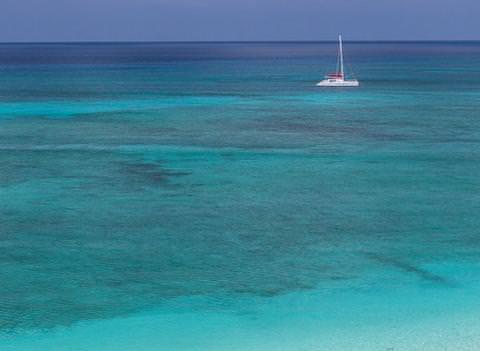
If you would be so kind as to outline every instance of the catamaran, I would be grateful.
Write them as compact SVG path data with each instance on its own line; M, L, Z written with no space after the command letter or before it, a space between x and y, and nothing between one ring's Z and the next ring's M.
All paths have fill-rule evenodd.
M359 87L359 82L355 79L351 79L349 80L345 79L344 65L343 50L342 36L339 34L339 47L338 52L337 71L333 73L330 73L325 76L325 79L316 84L321 87Z

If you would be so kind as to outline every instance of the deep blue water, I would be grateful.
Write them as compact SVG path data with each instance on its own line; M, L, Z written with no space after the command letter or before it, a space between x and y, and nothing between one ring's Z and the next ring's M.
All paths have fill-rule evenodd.
M312 300L327 325L339 316L334 305L321 305L337 293L354 309L360 292L369 291L367 302L388 307L387 300L399 306L420 305L426 301L455 306L480 277L480 270L473 268L480 261L480 118L480 42L346 43L346 59L362 87L348 90L323 90L314 86L335 64L335 43L172 43L116 44L0 44L0 334L9 335L10 348L16 349L15 335L71 327L89 320L106 321L156 310L195 315L183 327L200 324L208 312L253 316L269 322L272 315L266 306L286 296L316 295L307 301L292 297L285 307L285 319L303 316ZM378 314L395 320L395 313L385 308ZM415 289L414 298L404 301L409 289ZM76 342L70 341L70 349L83 350ZM259 309L250 310L253 300ZM201 349L183 345L184 350Z

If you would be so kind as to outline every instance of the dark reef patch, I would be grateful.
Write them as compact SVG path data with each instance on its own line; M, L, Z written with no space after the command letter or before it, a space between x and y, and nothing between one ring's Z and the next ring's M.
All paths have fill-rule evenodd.
M451 285L451 282L446 278L422 268L401 260L396 258L383 255L375 253L365 253L365 256L369 259L379 263L386 266L391 266L399 270L416 275L419 278L425 281L440 284L447 285Z
M173 177L187 176L191 174L187 172L170 171L163 168L158 164L151 163L129 162L119 162L117 164L120 172L129 178L131 182L136 183L144 183L148 185L164 185L168 184L170 178Z

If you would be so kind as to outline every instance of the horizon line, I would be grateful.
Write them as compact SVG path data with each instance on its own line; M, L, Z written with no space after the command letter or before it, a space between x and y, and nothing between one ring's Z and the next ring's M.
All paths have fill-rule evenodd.
M203 44L215 44L268 43L337 43L339 40L73 40L71 41L0 41L0 45L23 44ZM408 39L394 39L390 40L386 39L378 40L362 40L348 39L343 42L358 43L480 43L480 39L438 39L430 40L422 39L418 40Z

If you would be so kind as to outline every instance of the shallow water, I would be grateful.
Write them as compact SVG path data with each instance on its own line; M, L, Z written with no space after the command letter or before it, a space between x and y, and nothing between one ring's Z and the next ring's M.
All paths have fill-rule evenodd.
M480 333L480 329L468 322L471 311L478 311L480 240L478 236L480 200L480 119L480 43L346 43L347 56L363 86L355 90L323 90L313 87L335 60L334 44L321 43L245 44L21 44L0 46L0 197L0 346L9 350L151 350L279 350L317 350L328 344L324 336L341 334L345 342L339 349L380 350L390 347L389 341L421 350L421 335L398 341L413 318L446 349ZM452 337L451 321L459 319L461 327ZM100 327L107 331L102 336L95 333Z

